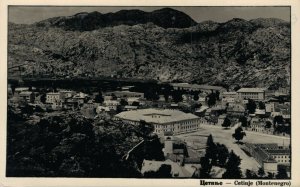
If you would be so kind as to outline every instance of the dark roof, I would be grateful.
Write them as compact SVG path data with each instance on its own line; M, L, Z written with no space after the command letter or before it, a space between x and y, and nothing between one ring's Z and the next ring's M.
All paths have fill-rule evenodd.
M288 149L274 149L276 150L272 149L274 150L264 150L271 154L289 154L292 152Z

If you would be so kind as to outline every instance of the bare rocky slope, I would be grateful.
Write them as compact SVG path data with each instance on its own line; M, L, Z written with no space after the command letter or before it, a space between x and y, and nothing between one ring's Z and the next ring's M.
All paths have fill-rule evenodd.
M192 82L204 84L223 85L257 86L270 88L285 87L290 87L290 23L277 19L257 19L248 21L236 18L223 23L218 23L211 21L207 21L196 24L191 18L181 12L170 9L163 9L155 12L147 13L135 10L121 11L115 14L81 13L68 17L56 17L30 25L20 25L9 23L9 33L8 60L9 66L27 62L28 66L24 67L24 76L72 77L88 77L111 76L122 78L153 79L164 81L171 81Z

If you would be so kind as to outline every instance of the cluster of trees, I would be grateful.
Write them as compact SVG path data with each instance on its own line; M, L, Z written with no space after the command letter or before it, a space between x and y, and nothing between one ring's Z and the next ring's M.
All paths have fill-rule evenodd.
M233 151L229 152L227 147L225 145L217 143L214 143L212 136L213 135L209 135L207 141L206 153L205 156L200 159L201 168L200 171L199 178L211 178L210 174L212 166L216 166L223 167L227 170L226 171L223 175L223 178L229 178L227 179L236 178L240 178L242 177L242 173L239 166L241 160Z
M274 131L278 133L284 133L291 134L291 127L290 123L286 123L283 117L284 116L279 115L281 116L275 116L273 120L274 127Z
M142 148L143 152L137 155L141 156L140 161L145 157L152 159L162 159L163 154L161 150L162 146L159 141L152 137L153 125L142 123L138 126L107 120L94 121L86 118L76 113L62 113L62 115L42 117L40 121L33 125L31 121L26 121L22 114L9 108L8 115L7 144L7 166L6 174L10 177L141 177L139 170L139 165L133 160L124 160L123 158L127 151L144 139L146 142Z

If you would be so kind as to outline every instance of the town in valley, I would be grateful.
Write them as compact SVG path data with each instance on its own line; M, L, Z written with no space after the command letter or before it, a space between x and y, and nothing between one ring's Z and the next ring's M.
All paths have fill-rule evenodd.
M263 180L284 179L291 180L291 68L290 7L131 7L61 7L9 6L7 75L7 120L6 177L65 177L88 178L174 178L197 179L204 184L213 183L207 179Z
M105 123L119 125L125 128L127 124L132 128L139 128L141 136L131 136L123 138L136 138L130 140L130 146L126 144L122 158L124 162L133 163L140 177L159 178L264 178L270 179L283 176L289 178L291 165L290 144L291 123L290 116L290 90L283 88L275 91L267 90L263 88L244 88L237 87L233 90L227 90L225 87L184 83L141 83L133 85L125 81L121 87L117 87L113 90L108 90L104 87L95 87L94 89L76 90L61 88L36 87L32 86L18 87L9 85L8 92L8 110L20 119L15 122L21 121L28 126L35 126L48 125L48 131L59 132L59 120L64 120L64 116L73 115L71 118L80 117L89 122L97 128Z

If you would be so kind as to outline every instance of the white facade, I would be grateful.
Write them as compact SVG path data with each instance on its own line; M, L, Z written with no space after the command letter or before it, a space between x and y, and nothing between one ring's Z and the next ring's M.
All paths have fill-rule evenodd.
M154 125L154 133L161 134L165 132L173 132L173 134L178 134L196 131L200 128L201 120L199 117L189 113L185 113L177 110L161 109L138 109L140 110L128 111L119 113L115 117L125 122L132 124L139 124L141 120L143 120Z
M117 110L118 105L120 105L120 102L116 100L107 100L102 103L111 110Z
M52 103L50 104L56 103L60 101L60 93L47 93L46 96L46 103Z
M242 88L237 91L238 95L238 99L242 100L245 99L250 99L258 101L261 101L265 99L265 94L264 90L263 90L259 88Z
M275 111L275 107L274 103L267 103L266 102L265 107L266 112L274 112Z

